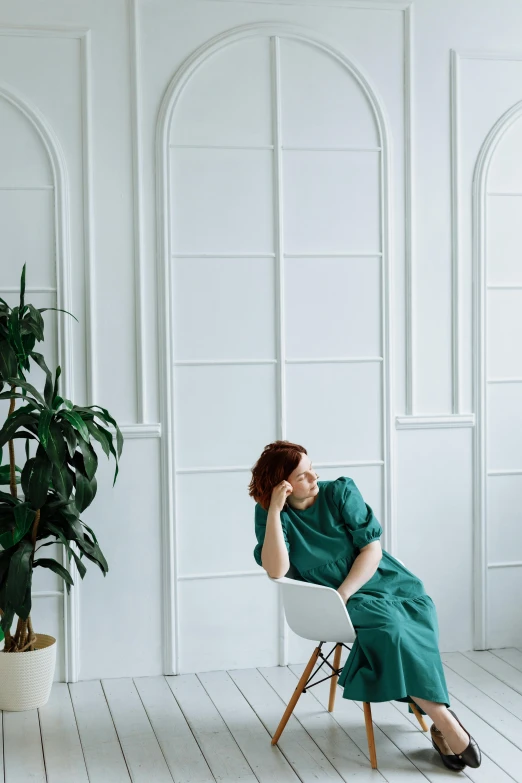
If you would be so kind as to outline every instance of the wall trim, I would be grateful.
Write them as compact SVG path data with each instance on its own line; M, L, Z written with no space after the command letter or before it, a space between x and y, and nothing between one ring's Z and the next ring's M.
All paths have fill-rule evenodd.
M393 472L394 468L394 430L391 426L393 374L391 328L393 303L391 265L391 159L389 149L389 128L381 100L362 71L328 41L303 26L285 23L261 22L232 28L215 36L196 49L180 66L167 88L159 111L156 129L157 237L158 276L160 339L160 385L161 419L164 436L162 440L162 519L164 615L164 665L166 674L179 674L179 611L177 547L177 517L175 497L176 466L173 446L175 425L172 408L174 390L173 375L174 352L171 334L172 322L172 279L170 261L171 256L169 222L171 190L167 174L170 151L170 135L176 103L185 85L197 68L210 56L224 47L251 36L288 37L310 43L337 59L354 77L365 94L373 111L380 136L381 158L381 181L380 198L381 208L382 274L383 339L385 348L383 409L384 441L385 533L390 542L388 546L391 551L395 549ZM280 664L286 665L287 631L280 605ZM279 433L284 435L284 380L279 379ZM276 261L279 269L282 249L276 233ZM283 315L281 305L279 311L280 335ZM282 360L282 349L280 340L278 350ZM274 51L277 65L277 42ZM276 156L276 171L280 173Z
M486 251L486 218L487 178L491 161L497 146L505 133L522 115L522 100L504 113L490 130L479 152L473 175L473 234L472 257L473 279L473 377L474 407L477 418L477 425L474 431L474 581L474 615L475 619L474 636L474 649L487 649L488 593L487 507L486 476L487 471L486 436L487 417L486 334L487 319L485 263Z
M84 200L83 225L84 234L83 241L85 257L85 301L87 325L86 330L86 390L88 405L95 404L97 383L98 365L96 352L97 322L95 306L96 296L96 273L94 259L94 225L93 192L92 184L93 180L93 173L91 152L92 144L91 55L91 34L89 30L83 35L79 37L80 45L81 78L82 136L82 149Z
M124 437L128 439L142 439L161 438L161 423L149 423L145 424L141 423L129 423L127 424L118 425ZM116 432L114 428L108 427L112 432Z
M411 429L461 428L475 426L475 414L444 414L442 415L432 415L396 416L396 429L400 430Z
M80 39L90 32L90 28L81 26L62 24L64 25L53 25L52 27L33 25L10 25L0 26L0 35L26 37L55 38L69 38Z
M460 167L460 151L459 78L459 54L452 48L450 54L450 165L451 187L451 303L451 341L452 353L451 357L452 375L452 409L453 413L459 413L461 404L460 383L460 272L461 245L460 240L461 234L459 200L461 180Z
M353 9L362 10L396 10L401 11L408 8L413 4L414 0L324 0L324 3L319 0L199 0L202 2L214 3L221 2L248 3L268 5L288 5L330 7L344 8L349 10Z
M145 364L145 334L144 323L145 301L144 242L142 188L143 176L141 119L141 85L140 78L141 50L139 36L139 11L138 0L128 0L129 28L129 50L130 92L132 123L133 206L134 254L135 326L136 356L136 391L137 421L144 422L147 417L147 374Z
M414 415L415 399L414 359L415 353L415 323L414 300L415 273L413 262L415 255L415 198L414 163L415 147L413 105L414 79L414 6L410 5L403 11L403 29L404 107L404 185L405 255L405 415Z

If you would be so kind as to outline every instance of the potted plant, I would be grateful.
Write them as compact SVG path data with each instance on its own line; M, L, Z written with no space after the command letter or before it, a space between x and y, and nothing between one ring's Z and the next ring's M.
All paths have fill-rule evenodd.
M0 485L9 485L9 492L0 490L0 709L19 711L43 706L48 700L54 677L56 654L56 638L34 632L31 621L31 591L33 570L37 567L49 568L63 579L68 593L74 583L68 569L55 559L35 556L38 550L53 543L63 543L70 563L73 557L82 580L86 572L84 557L96 564L106 576L108 566L92 529L81 520L80 515L92 503L97 491L96 473L99 460L92 442L100 444L107 457L114 456L116 465L113 486L117 477L124 438L115 420L106 409L96 405L79 407L60 395L59 382L61 367L57 367L54 379L41 353L33 351L36 342L45 339L42 312L59 308L37 308L24 302L25 286L25 263L21 276L20 305L12 308L0 297L0 399L10 400L9 413L0 430ZM28 382L24 373L30 369L30 359L45 372L45 385L42 393ZM25 462L22 467L16 466L14 443L17 438L25 441ZM9 460L3 465L3 451L7 443ZM11 627L15 614L18 618L15 632L11 635ZM111 430L106 425L113 425L116 435L116 449ZM17 398L24 403L16 408ZM31 457L31 444L36 450ZM7 384L11 390L2 391Z

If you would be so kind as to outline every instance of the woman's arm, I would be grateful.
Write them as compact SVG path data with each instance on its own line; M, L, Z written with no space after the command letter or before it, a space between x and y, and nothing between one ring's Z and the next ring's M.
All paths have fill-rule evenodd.
M361 549L359 554L355 559L346 578L337 589L345 603L353 594L373 576L382 557L382 551L379 539L370 543Z
M286 546L282 528L282 524L279 509L270 505L268 512L265 537L263 547L261 552L262 566L272 578L279 578L287 573L290 567L288 551Z

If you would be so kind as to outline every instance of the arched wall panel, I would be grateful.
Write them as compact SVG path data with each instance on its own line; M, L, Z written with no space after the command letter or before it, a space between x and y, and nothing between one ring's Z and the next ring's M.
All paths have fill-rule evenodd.
M159 237L165 322L167 326L163 408L165 427L165 478L173 485L164 509L173 526L166 533L173 602L165 611L172 626L172 671L196 671L205 665L205 654L189 621L195 615L203 619L202 635L217 627L215 660L229 661L238 639L244 610L238 601L235 575L247 578L248 590L257 591L250 577L259 574L242 553L253 548L253 504L246 494L252 460L271 439L282 438L305 442L323 479L352 474L373 506L390 538L386 472L389 468L390 385L388 380L389 326L388 158L386 125L378 102L363 75L333 48L295 28L269 24L237 28L218 37L189 57L172 80L161 107L157 135ZM196 492L212 498L216 523L210 533L200 506L191 502ZM279 660L287 662L289 642L297 649L280 611ZM210 615L197 585L210 579L219 599Z

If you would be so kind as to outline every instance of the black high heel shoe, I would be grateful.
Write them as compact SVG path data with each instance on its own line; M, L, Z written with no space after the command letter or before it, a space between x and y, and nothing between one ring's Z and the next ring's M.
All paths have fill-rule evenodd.
M458 758L451 750L443 734L433 723L430 728L430 732L433 746L440 756L442 761L446 767L454 771L460 771L464 769L466 765L464 761Z
M453 716L468 735L469 739L469 744L461 754L455 754L458 759L463 761L464 763L473 768L479 767L481 763L481 752L479 746L462 724L453 710L448 708L448 710Z

